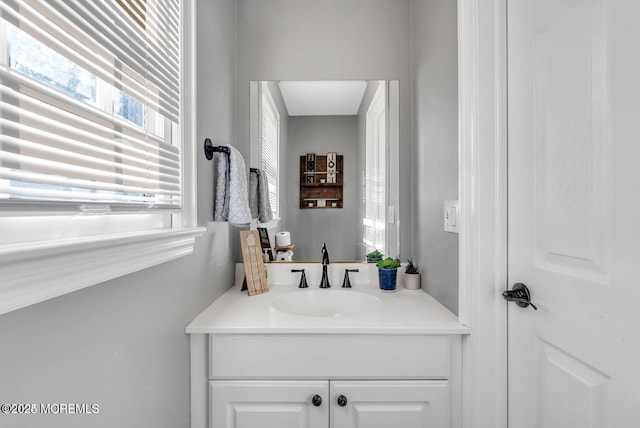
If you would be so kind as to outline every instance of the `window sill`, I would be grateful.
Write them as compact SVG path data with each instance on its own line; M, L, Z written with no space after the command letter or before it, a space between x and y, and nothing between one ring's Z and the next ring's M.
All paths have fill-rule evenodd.
M69 239L54 241L0 246L0 314L5 313L112 279L191 254L193 250L196 238L204 233L205 228L186 228L184 229L162 230Z

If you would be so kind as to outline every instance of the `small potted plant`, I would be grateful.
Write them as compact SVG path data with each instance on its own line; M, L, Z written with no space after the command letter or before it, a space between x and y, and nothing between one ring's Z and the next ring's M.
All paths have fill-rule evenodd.
M406 289L416 290L421 288L420 281L421 277L418 269L416 265L414 264L411 258L407 260L408 265L405 268L404 284Z
M385 259L381 260L376 263L376 267L378 268L379 286L382 291L396 291L397 275L397 268L401 266L401 264L399 260L388 257Z
M376 249L375 250L367 254L366 255L368 264L369 263L376 263L383 259L383 253Z

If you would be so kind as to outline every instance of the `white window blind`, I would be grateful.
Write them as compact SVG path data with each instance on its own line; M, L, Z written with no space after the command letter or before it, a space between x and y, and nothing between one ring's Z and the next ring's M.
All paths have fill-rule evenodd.
M181 206L181 163L179 146L180 86L180 2L176 0L94 0L89 2L62 0L1 0L0 6L0 210L6 211L56 207L71 210L175 210Z
M279 135L280 119L279 114L268 88L267 84L263 81L261 93L261 120L260 133L261 155L261 168L267 177L269 185L269 200L273 213L273 218L279 218L279 210L278 206L279 194Z

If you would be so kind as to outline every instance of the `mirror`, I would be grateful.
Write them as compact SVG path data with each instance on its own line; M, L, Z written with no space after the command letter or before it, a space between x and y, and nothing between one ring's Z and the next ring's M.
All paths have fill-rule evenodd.
M382 80L356 81L250 81L250 166L262 170L269 182L270 200L277 222L268 223L272 244L276 245L275 232L288 231L293 248L293 261L320 261L322 244L326 242L332 261L365 260L365 254L377 248L387 256L396 257L399 252L399 234L397 218L399 169L399 82ZM327 153L335 153L343 159L339 198L339 203L332 199L312 201L304 198L303 184L307 177L303 171L301 156L313 153L325 162ZM326 179L317 178L317 186L323 187Z

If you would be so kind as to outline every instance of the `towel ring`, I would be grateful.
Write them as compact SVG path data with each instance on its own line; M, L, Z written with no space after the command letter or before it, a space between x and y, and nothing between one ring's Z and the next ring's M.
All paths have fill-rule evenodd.
M213 144L210 138L206 138L204 141L204 150L205 156L207 160L211 160L213 157L214 150L213 149Z
M205 156L207 160L212 160L214 152L220 152L225 153L228 155L230 152L228 147L224 146L214 146L212 141L209 137L204 140L204 150Z

